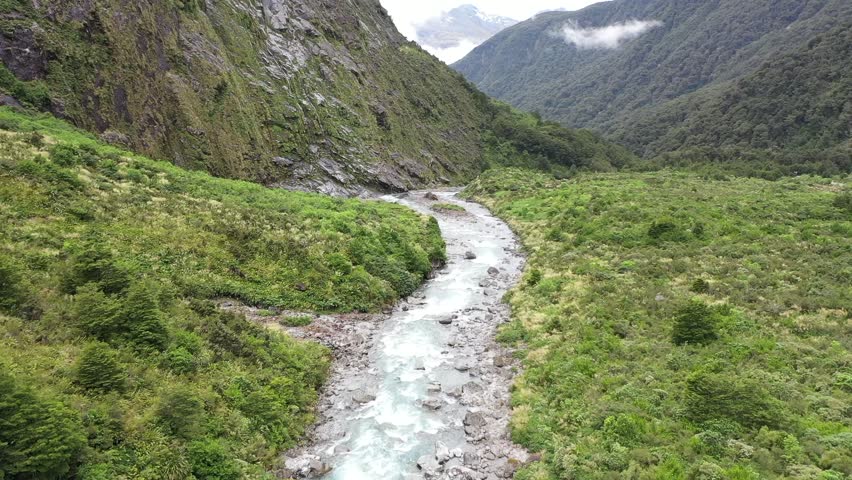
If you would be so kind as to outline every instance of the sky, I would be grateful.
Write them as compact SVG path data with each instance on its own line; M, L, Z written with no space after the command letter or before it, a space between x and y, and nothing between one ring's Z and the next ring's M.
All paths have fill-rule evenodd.
M465 4L473 4L486 14L499 15L521 20L525 20L542 11L565 9L566 10L577 10L602 0L425 0L381 0L382 5L386 8L394 20L399 30L408 38L416 41L416 25L443 12ZM431 51L447 62L458 60L477 45L466 44L453 49L439 52Z

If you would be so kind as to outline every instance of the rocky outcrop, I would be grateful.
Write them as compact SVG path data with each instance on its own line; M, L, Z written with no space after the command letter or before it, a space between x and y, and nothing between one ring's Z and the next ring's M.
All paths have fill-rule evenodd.
M473 91L462 78L399 34L378 0L351 0L344 5L324 0L186 0L178 2L103 0L24 0L0 16L0 61L18 80L46 85L54 112L97 134L124 135L135 150L191 168L207 170L216 175L254 180L270 185L354 196L368 188L397 192L423 185L459 182L474 176L480 169L480 128L484 120Z

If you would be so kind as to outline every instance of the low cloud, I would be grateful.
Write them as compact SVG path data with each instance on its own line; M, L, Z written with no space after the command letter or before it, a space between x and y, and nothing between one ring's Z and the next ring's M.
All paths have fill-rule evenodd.
M574 21L565 24L560 32L556 34L567 43L575 45L579 49L616 49L624 42L638 37L649 30L664 25L658 21L648 21L632 20L624 22L597 28L582 28Z

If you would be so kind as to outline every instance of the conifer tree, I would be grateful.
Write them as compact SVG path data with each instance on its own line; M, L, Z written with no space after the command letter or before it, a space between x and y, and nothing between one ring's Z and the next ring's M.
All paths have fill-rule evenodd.
M76 373L76 383L86 390L95 393L105 393L123 390L125 375L118 363L115 354L109 346L103 343L97 342L88 345L83 351L77 364Z

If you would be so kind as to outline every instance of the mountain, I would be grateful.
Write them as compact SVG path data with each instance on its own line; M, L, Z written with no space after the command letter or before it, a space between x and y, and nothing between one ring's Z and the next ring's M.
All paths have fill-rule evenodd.
M368 190L399 191L425 185L462 183L476 176L485 164L483 138L498 110L458 73L401 36L377 0L351 0L345 9L325 0L232 0L221 2L182 0L136 2L72 0L7 0L0 2L0 92L4 103L45 109L109 141L186 168L205 170L217 176L250 180L273 186L352 195Z
M464 5L443 13L439 16L428 20L418 26L416 32L419 43L431 51L439 51L451 49L465 45L478 45L490 38L502 30L518 23L518 21L510 18L486 14L473 5Z
M848 66L849 37L846 33L852 24L852 4L844 0L761 0L746 2L675 0L618 0L594 5L580 11L546 13L507 29L482 45L453 66L489 94L520 108L536 111L567 126L591 128L624 142L642 155L650 156L688 146L722 147L734 144L744 148L811 146L821 148L836 146L848 137L848 75L842 69ZM797 105L819 105L819 125L834 125L824 136L805 117L779 123L770 106L783 104L791 93ZM723 126L735 121L736 139L729 138ZM737 99L750 98L731 109L733 91ZM768 139L764 139L763 128L770 128ZM704 132L696 124L712 126ZM795 62L794 72L784 70ZM804 78L807 71L815 80Z

